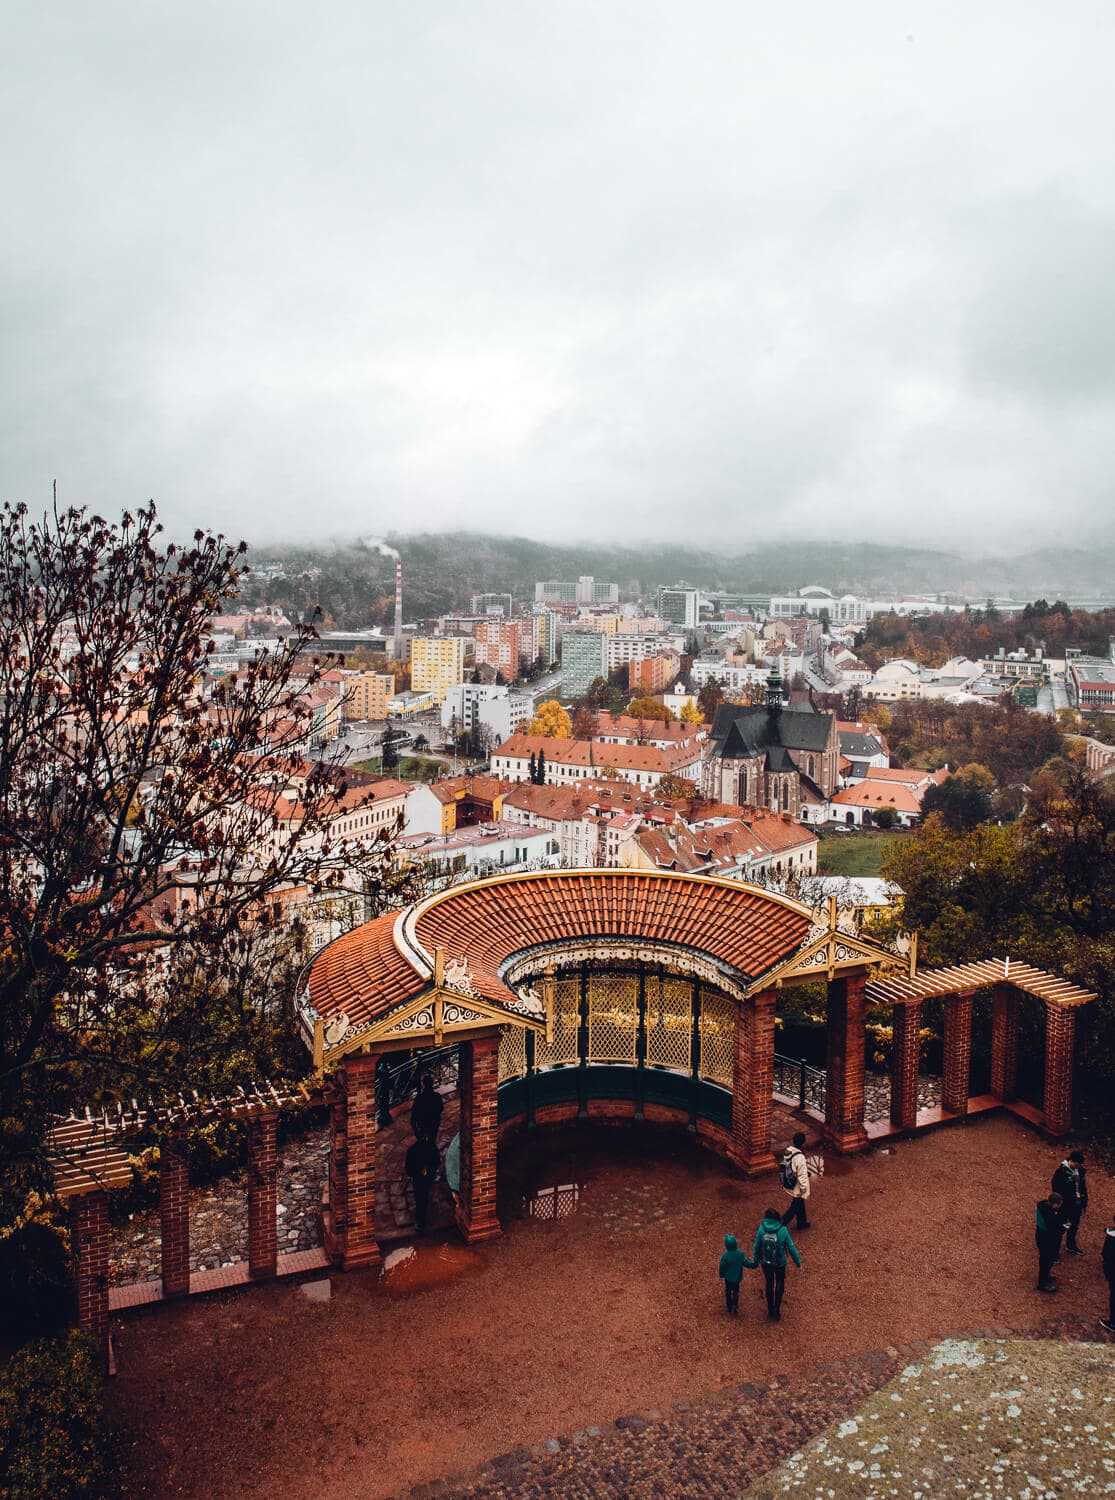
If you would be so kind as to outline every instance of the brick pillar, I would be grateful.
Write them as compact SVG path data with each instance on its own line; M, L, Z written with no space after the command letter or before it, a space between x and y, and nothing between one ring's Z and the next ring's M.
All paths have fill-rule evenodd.
M1017 1096L1017 1060L1019 1029L1018 992L1010 983L997 983L993 989L992 1022L991 1093L1006 1103L1014 1102Z
M98 1190L73 1199L72 1224L72 1244L79 1325L92 1333L99 1343L106 1343L108 1328L108 1280L109 1246L108 1201L106 1191Z
M343 1256L344 1232L347 1225L347 1179L348 1161L347 1138L347 1103L344 1090L340 1089L330 1111L330 1145L327 1184L328 1190L328 1209L325 1227L325 1248L331 1259L340 1265Z
M776 1165L771 1149L772 1105L775 1041L775 991L767 990L756 994L738 1006L736 1017L733 1074L732 1133L731 1157L749 1177L773 1169Z
M953 1115L967 1115L970 1091L973 994L968 993L946 996L944 1002L942 1108Z
M497 1237L501 1231L497 1213L498 1088L498 1035L477 1038L460 1046L459 1082L460 1114L460 1195L457 1207L458 1225L467 1242L472 1243Z
M160 1189L161 1275L163 1297L167 1299L188 1295L190 1287L190 1212L187 1132L184 1126L176 1126L161 1143L159 1173Z
M248 1123L248 1236L249 1274L253 1279L273 1277L277 1270L277 1128L279 1116L277 1110L250 1117Z
M344 1143L340 1200L344 1205L333 1224L334 1259L345 1270L380 1266L381 1258L375 1231L376 1119L375 1075L378 1057L371 1055L352 1055L345 1059L337 1077L344 1102ZM340 1206L335 1196L334 1210Z
M1045 1001L1045 1075L1043 1101L1043 1128L1047 1133L1056 1136L1066 1133L1071 1125L1072 1103L1072 1074L1075 1026L1075 1011L1071 1008L1058 1006Z
M920 1044L921 1001L908 1001L894 1007L892 1014L892 1043L890 1121L896 1129L913 1130L917 1123Z
M855 973L828 982L827 1004L827 1044L825 1140L838 1154L849 1154L865 1148L868 1141L863 1121L865 1097L865 974Z

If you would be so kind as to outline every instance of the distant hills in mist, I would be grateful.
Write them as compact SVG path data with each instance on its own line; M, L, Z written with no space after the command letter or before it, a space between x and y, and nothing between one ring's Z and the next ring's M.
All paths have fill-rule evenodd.
M402 555L408 620L467 606L470 593L507 590L523 600L532 597L536 579L574 579L584 573L619 583L623 592L648 593L659 584L684 580L701 588L766 593L785 593L808 584L865 595L896 592L945 594L980 600L989 597L1083 601L1115 598L1115 546L1094 549L1047 548L1004 557L852 542L782 541L732 555L687 546L656 543L627 547L591 542L566 545L463 531L386 537ZM255 544L249 560L258 567L276 561L293 570L313 565L322 569L321 579L298 590L291 579L260 587L271 599L297 606L319 602L341 624L352 627L362 615L383 618L382 597L393 589L393 562L363 542L336 540L313 545Z

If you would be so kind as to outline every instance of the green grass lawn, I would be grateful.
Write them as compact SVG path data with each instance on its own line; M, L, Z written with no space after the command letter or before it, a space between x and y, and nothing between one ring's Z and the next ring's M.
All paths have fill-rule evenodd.
M435 759L418 755L401 755L398 764L389 774L401 780L426 781L436 779L445 769L443 763ZM375 774L381 774L381 763L378 757L354 763L355 769Z
M853 877L874 877L880 874L882 864L892 849L911 836L909 831L875 831L858 829L845 833L821 833L818 851L818 873Z

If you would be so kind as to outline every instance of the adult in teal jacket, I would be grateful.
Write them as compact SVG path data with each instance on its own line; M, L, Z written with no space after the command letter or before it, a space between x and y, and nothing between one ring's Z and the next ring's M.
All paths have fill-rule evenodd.
M802 1265L801 1257L787 1227L782 1222L780 1209L768 1208L756 1232L752 1255L754 1262L763 1269L769 1319L779 1320L785 1285L787 1255L791 1256L799 1269Z
M728 1314L738 1314L740 1285L744 1268L754 1268L754 1262L749 1260L739 1247L736 1237L732 1234L726 1234L724 1241L725 1248L720 1258L718 1273L724 1284L726 1307Z

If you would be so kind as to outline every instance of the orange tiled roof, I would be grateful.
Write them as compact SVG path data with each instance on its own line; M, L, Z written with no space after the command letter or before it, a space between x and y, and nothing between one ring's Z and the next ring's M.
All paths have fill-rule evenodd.
M700 950L749 979L762 975L793 953L808 935L812 919L809 911L775 894L737 883L656 871L597 871L534 872L504 876L454 887L429 902L375 919L335 941L314 960L309 977L310 998L317 1011L326 1018L344 1012L355 1026L368 1024L425 990L431 981L417 956L410 956L404 931L409 925L427 955L440 945L449 959L466 959L478 994L506 1004L515 998L499 976L507 958L528 946L607 937L673 943Z

